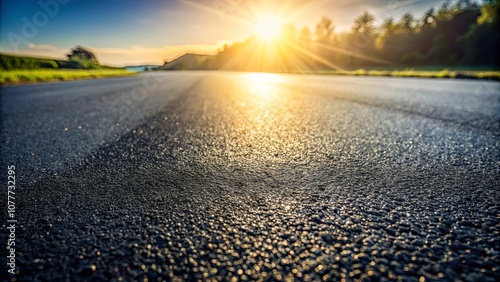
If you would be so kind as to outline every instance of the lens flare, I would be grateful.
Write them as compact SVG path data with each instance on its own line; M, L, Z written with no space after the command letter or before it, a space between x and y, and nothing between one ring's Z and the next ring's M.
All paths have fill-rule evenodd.
M277 39L280 35L280 29L281 23L279 19L275 17L269 16L263 16L258 18L257 22L255 24L255 31L259 38L263 39L264 40L269 41Z

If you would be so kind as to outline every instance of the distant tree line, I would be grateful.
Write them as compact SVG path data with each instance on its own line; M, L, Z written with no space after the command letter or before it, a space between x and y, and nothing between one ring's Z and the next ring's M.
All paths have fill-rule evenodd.
M205 62L206 68L221 69L294 71L302 68L325 69L384 66L500 66L500 6L498 1L494 0L485 1L481 4L467 0L460 0L452 5L447 0L437 9L431 8L419 18L409 13L404 14L400 19L386 18L381 25L375 25L375 17L366 11L355 19L350 32L336 33L334 20L323 16L312 31L307 27L297 30L294 24L283 25L283 39L276 41L274 54L259 54L258 38L251 38L246 41L223 47L210 63Z

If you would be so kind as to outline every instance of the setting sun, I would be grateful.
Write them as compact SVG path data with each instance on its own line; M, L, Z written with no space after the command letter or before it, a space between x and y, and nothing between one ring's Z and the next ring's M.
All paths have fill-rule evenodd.
M258 36L262 39L267 40L267 41L276 39L280 34L280 29L281 21L275 17L267 16L263 17L260 17L257 21L255 25L255 30Z

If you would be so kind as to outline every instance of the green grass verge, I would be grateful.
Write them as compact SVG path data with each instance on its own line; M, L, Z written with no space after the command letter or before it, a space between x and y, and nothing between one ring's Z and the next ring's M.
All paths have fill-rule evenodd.
M474 70L462 70L458 69L452 70L447 69L437 70L417 70L413 69L391 70L383 70L378 69L372 70L358 69L360 70L340 70L330 71L328 70L324 71L310 72L316 74L343 75L366 76L378 76L401 77L410 77L433 78L455 78L459 79L463 78L474 79L483 79L500 81L500 71L486 70L488 71Z
M54 70L36 69L38 70L20 70L0 71L0 84L13 84L28 83L52 81L62 81L83 79L112 77L136 75L137 73L122 69L112 69L90 70L62 70L58 69Z

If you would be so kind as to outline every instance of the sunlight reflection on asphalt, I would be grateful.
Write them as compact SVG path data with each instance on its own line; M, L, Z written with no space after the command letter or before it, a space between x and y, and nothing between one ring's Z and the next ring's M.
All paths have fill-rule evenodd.
M82 163L26 186L20 203L25 230L29 230L29 236L20 236L19 245L30 247L22 251L22 280L49 280L54 277L66 280L86 274L98 280L165 277L169 280L223 280L227 278L259 280L295 279L308 280L350 279L399 277L404 281L416 281L421 276L433 281L443 275L465 280L484 268L484 276L496 278L493 267L498 264L498 256L490 250L498 244L498 207L492 204L498 201L499 141L495 119L498 92L479 93L466 116L457 114L455 104L468 102L478 83L384 78L361 78L208 72L175 74L167 73L169 87L158 87L158 93L148 93L156 111L136 114L147 118L121 134L118 140L101 146L87 155ZM49 126L60 127L60 119L52 119L51 113L78 122L78 113L100 107L101 95L117 104L127 100L127 93L93 93L93 103L81 103L69 109L56 97L26 107L39 107L40 118L56 121ZM47 148L64 145L70 139L48 139L55 143L44 144L47 125L38 128L35 122L31 128L39 143ZM11 124L33 115L20 111L9 118ZM185 78L184 89L175 91L177 76ZM174 97L162 104L162 95ZM444 87L454 92L441 92Z

